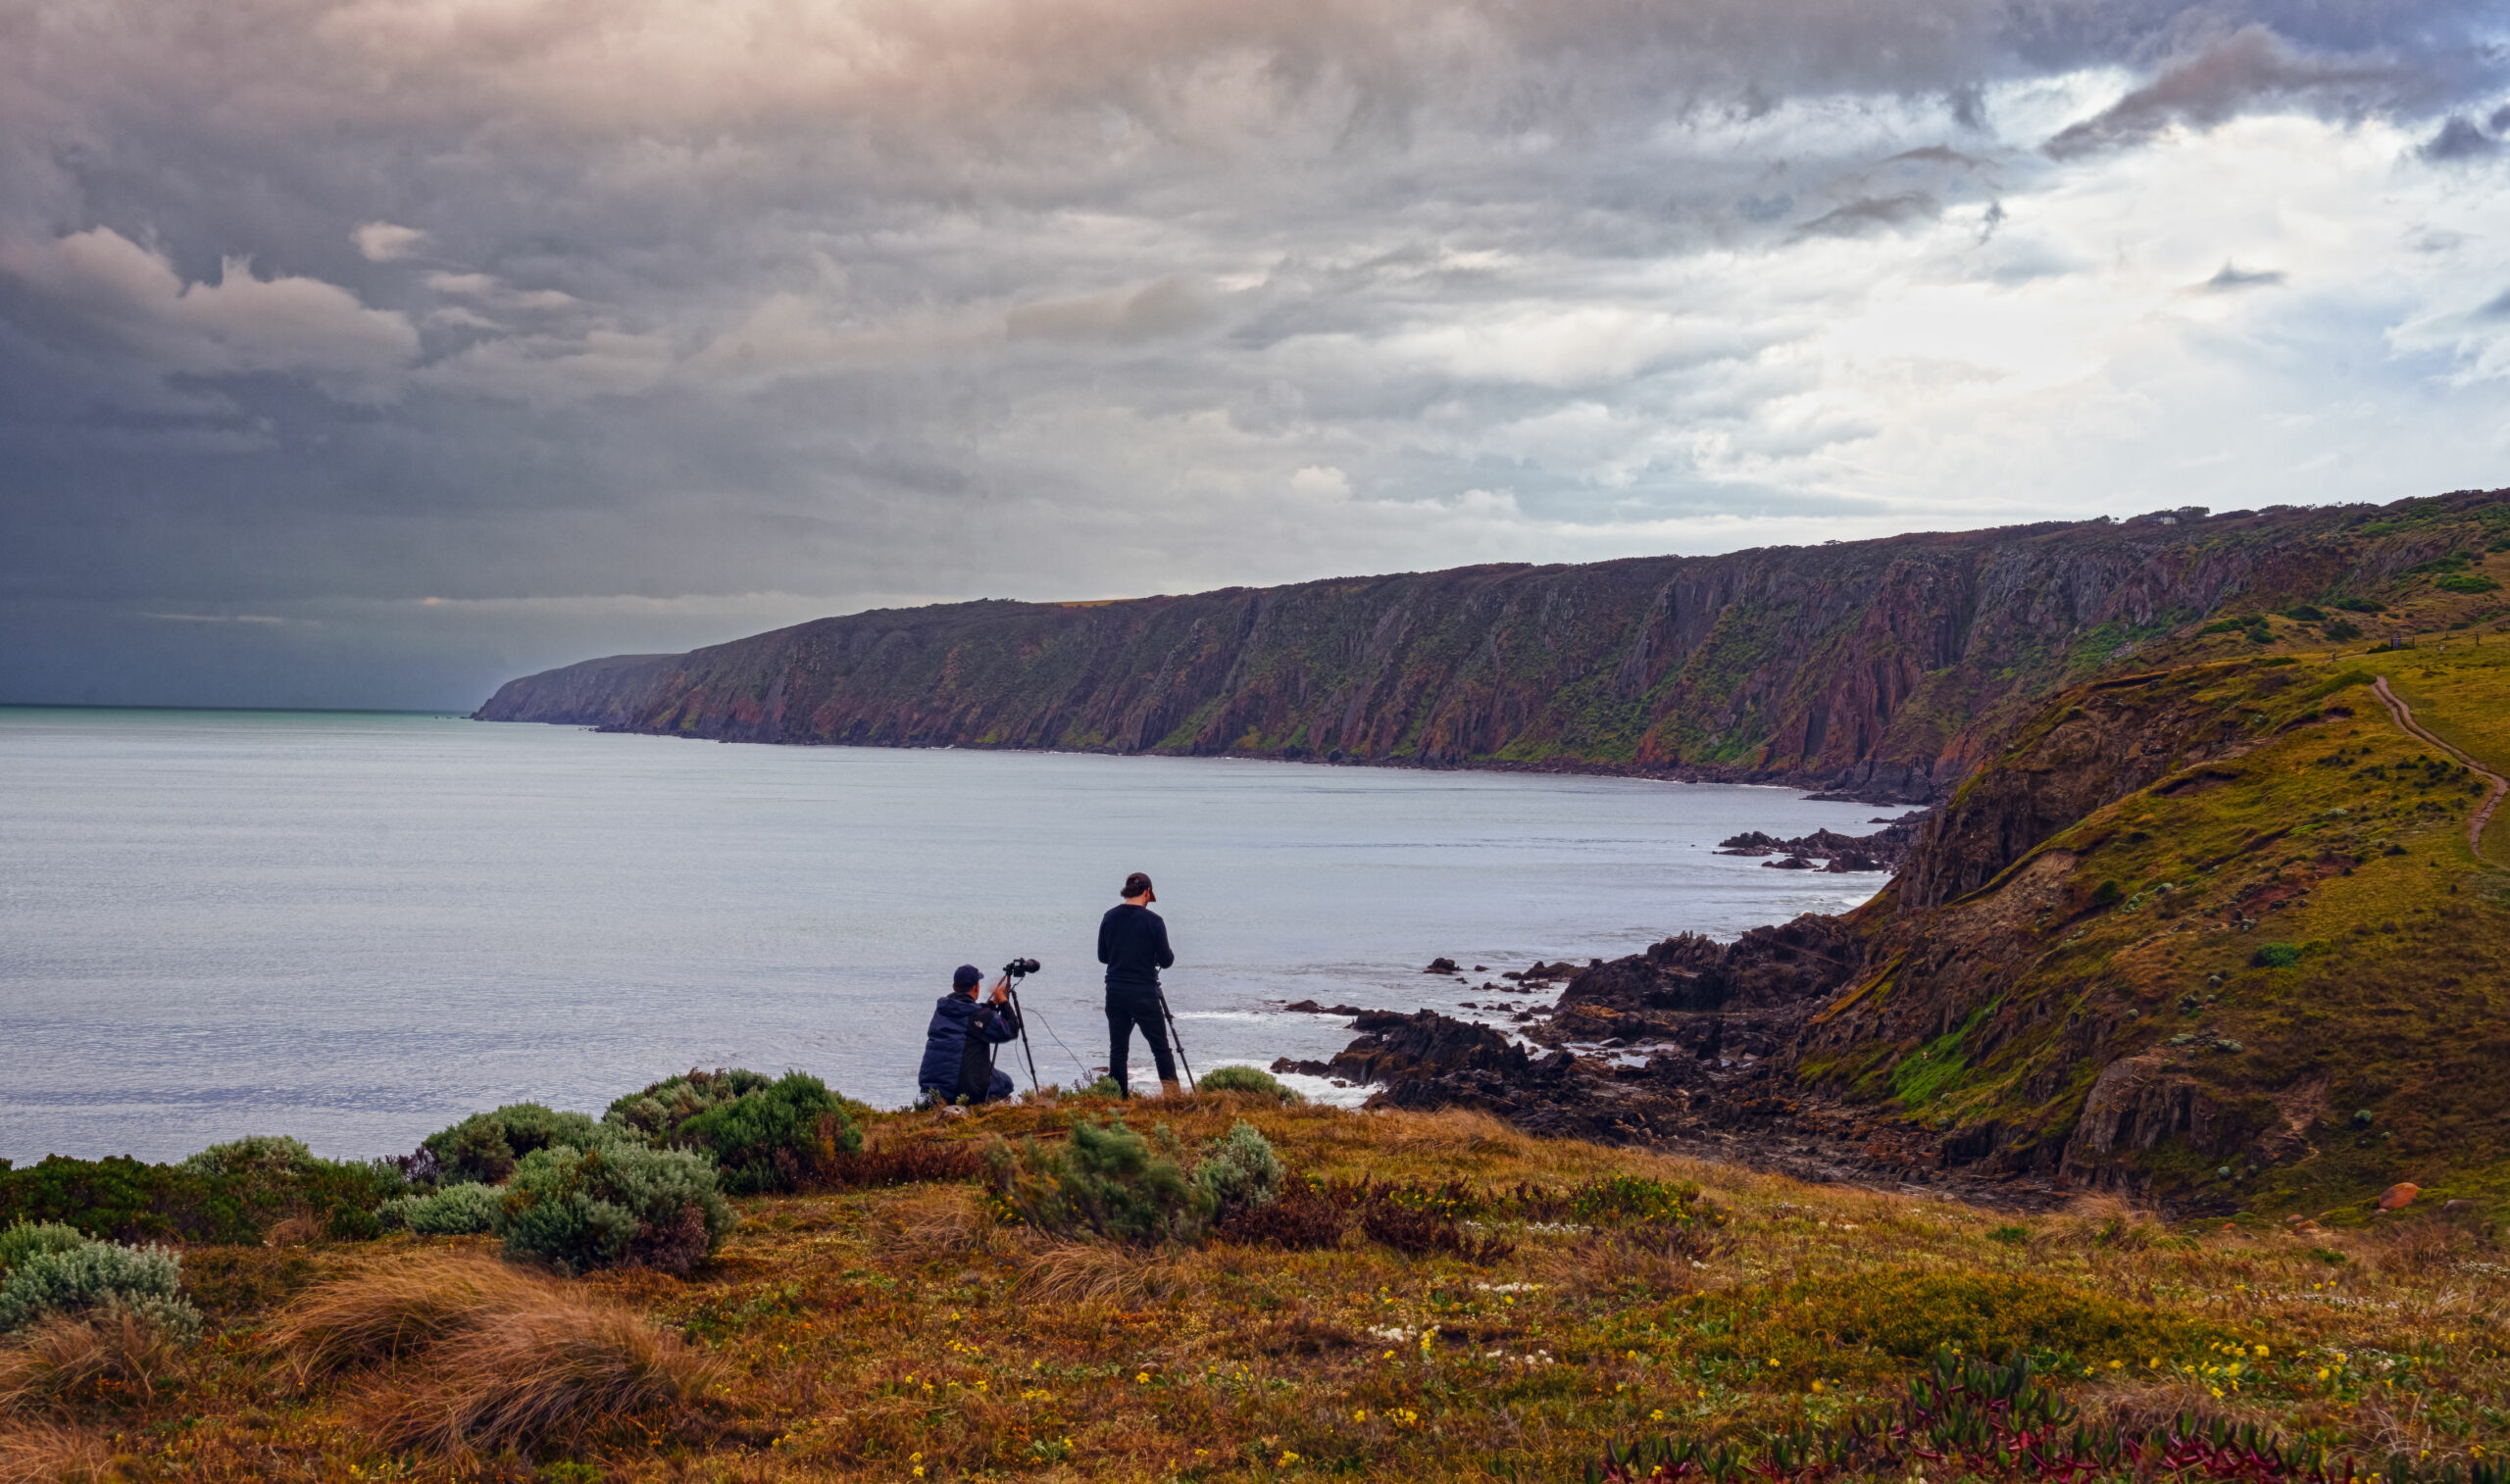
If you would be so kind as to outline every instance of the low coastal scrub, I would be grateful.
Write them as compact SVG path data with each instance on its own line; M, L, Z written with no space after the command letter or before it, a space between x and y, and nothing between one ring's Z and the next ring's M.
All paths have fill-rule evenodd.
M960 1115L868 1113L852 1178L816 1191L715 1199L743 1217L680 1271L629 1264L641 1187L706 1210L685 1176L711 1160L618 1128L524 1154L502 1185L445 1184L425 1202L444 1213L547 1211L553 1251L510 1247L508 1231L422 1239L416 1218L383 1240L191 1249L181 1275L214 1340L185 1346L111 1305L46 1312L0 1343L0 1480L107 1468L131 1481L235 1484L272 1478L897 1480L1173 1478L1197 1484L1313 1479L2236 1479L2316 1484L2383 1472L2408 1484L2482 1484L2510 1440L2510 1253L2482 1221L2416 1209L2362 1230L2300 1230L2263 1219L2170 1224L2109 1199L2025 1214L1970 1209L1941 1197L1816 1186L1628 1149L1531 1138L1478 1113L1359 1113L1230 1096L1160 1103L1162 1126L1137 1129L1072 1103L981 1107ZM28 1226L0 1235L20 1262L95 1239Z
M1304 1104L1305 1096L1286 1086L1271 1073L1253 1066L1230 1065L1218 1068L1200 1078L1197 1090L1201 1092L1249 1094L1288 1105Z
M1198 1245L1209 1235L1214 1221L1232 1212L1269 1203L1278 1191L1282 1171L1267 1140L1241 1120L1207 1150L1189 1177L1184 1167L1185 1151L1167 1123L1158 1124L1147 1140L1117 1117L1102 1125L1082 1119L1073 1124L1067 1142L1046 1146L1031 1138L1015 1147L998 1139L985 1153L998 1215L1057 1236L1091 1235L1123 1243Z
M0 1222L59 1222L122 1242L253 1243L285 1224L309 1234L348 1240L376 1234L375 1210L410 1189L395 1163L321 1160L294 1138L260 1138L218 1146L176 1164L154 1164L120 1157L91 1161L53 1157L21 1168L0 1162Z

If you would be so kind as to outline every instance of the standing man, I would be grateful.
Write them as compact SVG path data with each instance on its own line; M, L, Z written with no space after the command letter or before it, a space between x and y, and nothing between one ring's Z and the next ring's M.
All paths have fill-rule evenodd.
M951 993L939 1000L928 1028L928 1043L918 1073L920 1098L932 1104L982 1103L1009 1098L1015 1088L1010 1076L991 1064L991 1047L1017 1038L1022 1027L1009 1000L1009 975L997 980L986 1003L977 1000L982 973L973 965L962 965L954 973Z
M1104 915L1099 932L1098 959L1106 967L1106 1013L1111 1038L1110 1073L1128 1098L1131 1096L1128 1070L1129 1049L1132 1028L1138 1026L1151 1050L1164 1095L1173 1098L1181 1095L1161 1014L1159 971L1175 965L1163 918L1149 908L1156 899L1150 878L1138 870L1128 876L1122 888L1123 901Z

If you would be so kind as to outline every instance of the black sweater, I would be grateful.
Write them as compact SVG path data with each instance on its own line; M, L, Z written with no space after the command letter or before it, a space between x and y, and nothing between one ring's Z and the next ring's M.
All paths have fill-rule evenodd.
M1173 966L1175 961L1161 916L1147 908L1127 903L1109 910L1102 919L1098 940L1098 961L1107 965L1106 985L1111 994L1120 991L1157 991L1159 970Z

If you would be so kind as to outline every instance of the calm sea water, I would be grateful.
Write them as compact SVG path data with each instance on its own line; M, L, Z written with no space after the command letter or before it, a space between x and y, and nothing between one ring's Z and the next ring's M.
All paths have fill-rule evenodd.
M1720 934L1862 900L1882 878L1777 872L1710 849L1732 831L1861 827L1872 807L1808 803L1788 791L1619 780L1074 755L735 746L397 715L0 711L0 1156L22 1162L50 1153L169 1159L249 1132L293 1133L331 1156L394 1153L467 1113L526 1098L597 1113L615 1096L688 1066L802 1067L878 1106L907 1102L926 1019L953 965L1033 955L1045 965L1029 989L1038 1072L1052 1082L1106 1062L1093 933L1126 871L1152 872L1180 958L1168 985L1194 1066L1328 1056L1349 1038L1339 1020L1267 1009L1299 998L1404 1009L1483 997L1419 968L1439 954L1497 972L1543 959L1624 954L1680 928Z

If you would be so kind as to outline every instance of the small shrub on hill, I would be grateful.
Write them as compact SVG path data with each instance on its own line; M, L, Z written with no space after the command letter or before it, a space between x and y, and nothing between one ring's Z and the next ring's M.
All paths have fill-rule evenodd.
M91 1240L75 1228L62 1223L19 1221L0 1231L0 1275L4 1275L28 1258L42 1254L67 1252Z
M997 1138L987 1149L986 1158L1001 1214L1056 1235L1090 1233L1114 1240L1144 1244L1164 1242L1199 1243L1208 1231L1219 1201L1210 1189L1185 1175L1175 1136L1163 1123L1155 1131L1158 1148L1116 1117L1103 1126L1084 1119L1074 1124L1068 1144L1045 1147L1029 1138L1016 1148Z
M605 1112L602 1122L629 1129L650 1142L665 1143L686 1120L718 1105L770 1087L775 1080L762 1073L740 1068L719 1068L709 1071L693 1067L689 1072L657 1082L636 1093L616 1100Z
M1253 1094L1273 1099L1286 1106L1304 1105L1305 1096L1286 1086L1270 1072L1251 1066L1230 1065L1217 1068L1200 1079L1198 1091Z
M66 1249L55 1245L26 1253L0 1280L0 1332L16 1330L51 1314L127 1313L156 1328L182 1335L197 1333L201 1316L180 1295L180 1263L174 1253L155 1244L142 1249L92 1240Z
M523 1103L475 1114L423 1140L422 1148L433 1157L445 1184L475 1182L491 1185L504 1183L523 1158L538 1150L563 1145L580 1149L591 1147L598 1138L594 1121L584 1114L559 1112L535 1103Z
M406 1197L387 1203L376 1213L384 1229L405 1229L420 1235L442 1236L486 1234L495 1231L504 1207L503 1189L472 1182L449 1186L431 1195Z
M818 1077L794 1071L773 1083L719 1102L681 1122L667 1142L710 1151L722 1170L725 1187L738 1194L796 1190L826 1179L838 1156L859 1153L863 1135L840 1102Z
M568 1273L612 1266L642 1266L682 1274L711 1253L735 1219L717 1187L716 1169L704 1156L686 1151L654 1149L614 1133L581 1150L564 1144L535 1150L519 1161L502 1202L496 1227L509 1255L539 1259Z
M1283 1171L1268 1140L1253 1126L1240 1120L1226 1134L1214 1142L1194 1170L1194 1182L1213 1197L1215 1213L1224 1216L1239 1210L1271 1204L1279 1194Z

